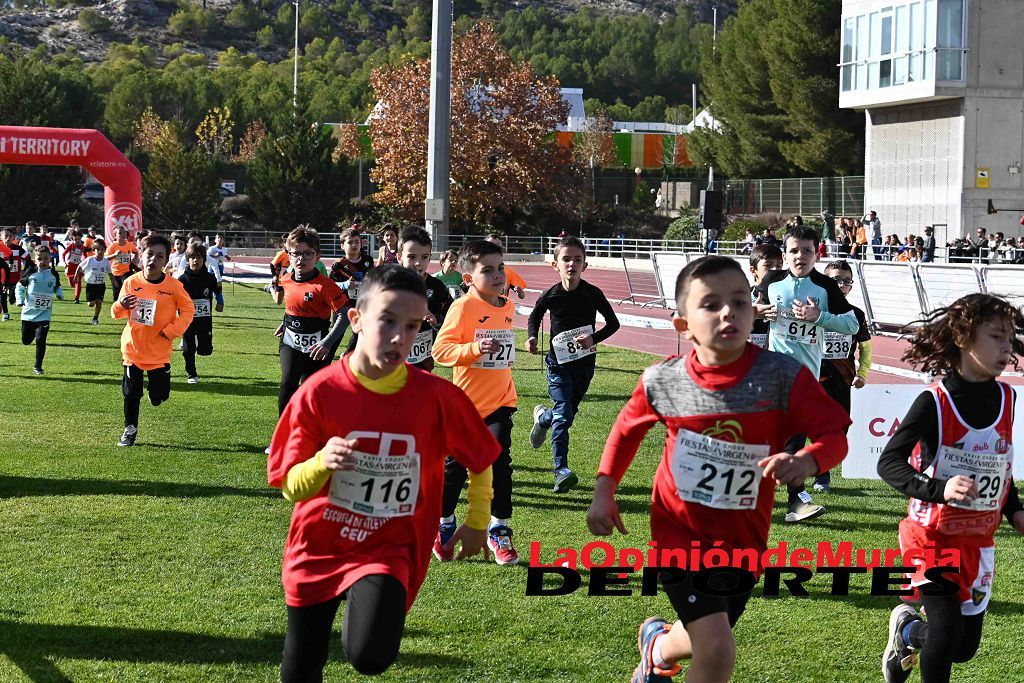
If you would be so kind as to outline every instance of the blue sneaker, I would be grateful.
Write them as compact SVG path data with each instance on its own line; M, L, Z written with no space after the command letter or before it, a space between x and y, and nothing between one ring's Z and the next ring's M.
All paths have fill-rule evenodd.
M457 528L457 520L449 524L443 523L439 524L439 530L434 542L432 551L434 556L441 562L446 562L454 559L454 549L446 550L444 547L451 539Z
M882 658L882 667L883 677L886 683L904 683L910 676L917 660L917 652L910 648L910 644L903 639L903 630L906 625L921 618L912 606L902 603L891 611L889 623L889 639Z
M557 493L566 493L578 484L578 477L570 468L563 468L555 471L553 491Z
M658 669L653 662L653 646L657 637L668 633L671 628L670 624L660 617L654 616L644 621L639 630L637 643L640 654L640 661L631 679L631 683L663 683L672 681L672 677L682 669L677 664L668 670Z

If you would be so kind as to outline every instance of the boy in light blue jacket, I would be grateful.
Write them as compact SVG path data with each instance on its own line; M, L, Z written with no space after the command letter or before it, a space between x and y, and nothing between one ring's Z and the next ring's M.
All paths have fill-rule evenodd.
M33 250L35 266L23 275L16 288L16 304L23 307L21 315L22 327L22 343L26 346L36 341L36 356L33 374L38 375L43 374L42 365L46 350L46 342L51 320L53 298L64 299L58 274L51 267L51 256L46 246L40 245Z

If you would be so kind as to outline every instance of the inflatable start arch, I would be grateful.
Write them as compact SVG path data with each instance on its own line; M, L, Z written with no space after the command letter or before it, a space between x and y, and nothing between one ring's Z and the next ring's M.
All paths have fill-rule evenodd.
M116 227L124 227L133 235L142 228L141 197L141 173L100 131L89 129L70 129L16 126L0 126L0 164L25 165L78 166L91 173L105 188L104 234L109 244Z

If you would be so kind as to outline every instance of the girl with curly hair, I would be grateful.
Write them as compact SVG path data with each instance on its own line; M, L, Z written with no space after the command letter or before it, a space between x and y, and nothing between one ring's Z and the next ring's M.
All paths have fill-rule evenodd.
M1024 510L1012 479L1014 394L1010 386L997 380L1009 363L1019 370L1018 359L1024 350L1019 334L1024 330L1024 314L1004 300L988 294L970 294L924 318L903 357L927 373L944 376L923 392L916 400L881 455L876 469L884 481L910 498L907 517L899 524L899 539L904 558L912 558L916 572L907 576L913 593L891 612L888 640L881 664L886 683L906 682L919 653L923 683L949 683L953 663L970 661L979 647L984 616L990 600L994 573L994 535L1003 516L1024 535ZM945 573L946 586L931 582L938 559L959 557L959 573ZM926 620L907 602L922 603Z

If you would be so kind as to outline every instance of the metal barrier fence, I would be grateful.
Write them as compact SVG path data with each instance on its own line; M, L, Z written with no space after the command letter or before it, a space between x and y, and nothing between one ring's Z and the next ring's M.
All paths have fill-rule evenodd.
M951 303L962 296L973 293L989 293L1004 297L1017 306L1024 304L1024 266L1002 265L917 264L867 261L850 261L857 282L849 298L852 303L864 310L869 323L878 331L899 329L911 325L933 310ZM674 309L673 295L677 276L685 265L704 254L680 254L672 252L659 252L652 255L658 297L653 304ZM749 269L742 259L734 257L739 261L750 281ZM815 267L822 272L826 264L820 261ZM650 293L635 292L636 296L654 296ZM635 294L630 282L631 295Z

